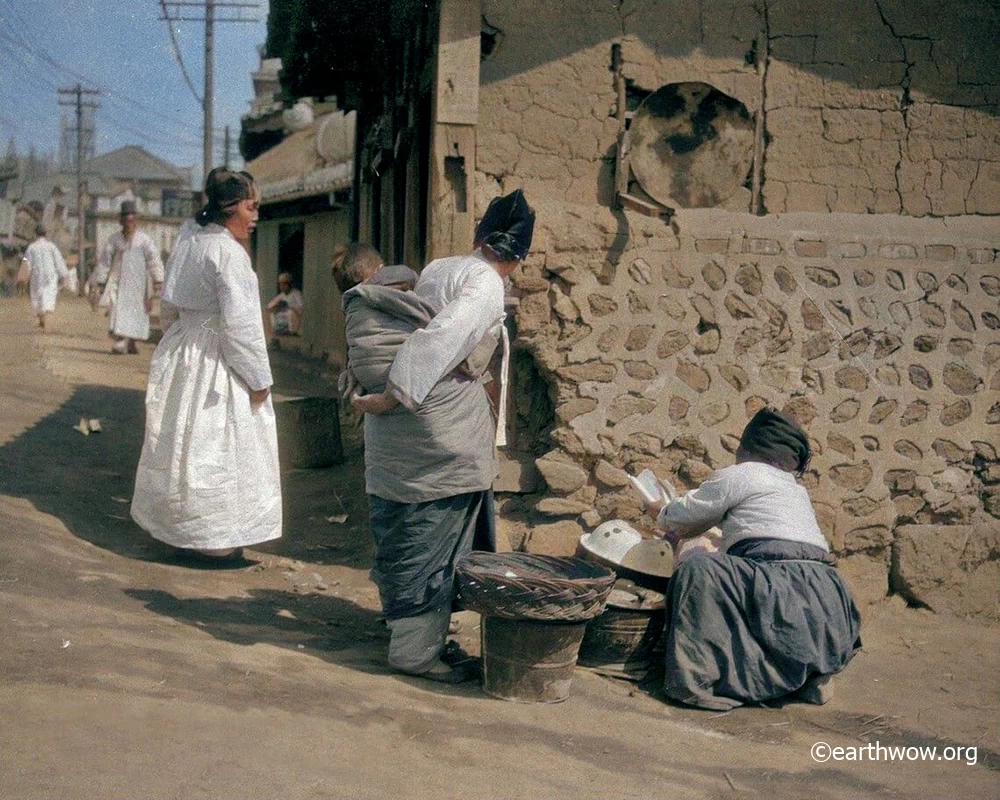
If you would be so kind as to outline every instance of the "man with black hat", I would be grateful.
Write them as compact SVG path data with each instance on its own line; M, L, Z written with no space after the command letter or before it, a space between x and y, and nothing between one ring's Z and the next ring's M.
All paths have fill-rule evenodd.
M150 314L153 298L163 281L163 264L155 244L147 234L137 230L135 201L122 201L120 212L121 232L112 234L102 252L95 281L106 284L100 303L101 306L110 308L109 333L117 341L112 349L112 354L138 353L136 341L149 339Z
M477 229L473 254L435 260L422 271L413 292L437 313L426 326L412 332L396 353L383 391L351 400L365 414L366 482L375 547L372 577L378 586L390 632L389 664L399 671L445 682L455 682L467 676L441 661L451 613L455 564L476 544L482 549L495 543L491 487L497 473L495 454L496 426L484 388L479 382L455 376L455 370L486 338L501 339L505 292L504 281L529 253L535 217L520 190L492 201Z
M830 549L817 522L808 493L795 479L803 473L810 459L810 442L799 424L772 408L763 408L751 420L742 433L735 465L718 470L696 489L658 509L658 526L673 543L698 535L716 525L722 530L719 554L697 554L681 562L672 575L666 599L666 695L680 702L712 710L727 710L745 703L761 702L793 694L805 702L821 704L830 699L830 677L844 668L859 648L860 616L846 584L835 568Z

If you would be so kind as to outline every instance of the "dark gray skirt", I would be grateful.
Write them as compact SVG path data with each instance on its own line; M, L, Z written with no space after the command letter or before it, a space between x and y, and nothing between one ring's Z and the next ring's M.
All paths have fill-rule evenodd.
M831 564L818 560L796 560L715 554L694 556L679 566L670 581L666 601L666 649L665 694L673 700L707 709L720 710L786 696L803 687L809 677L841 672L860 647L860 615L840 574Z
M370 495L370 523L375 545L374 558L370 576L378 587L385 618L391 620L413 617L451 604L454 596L455 565L473 549L495 551L495 520L492 489L420 503L399 503Z

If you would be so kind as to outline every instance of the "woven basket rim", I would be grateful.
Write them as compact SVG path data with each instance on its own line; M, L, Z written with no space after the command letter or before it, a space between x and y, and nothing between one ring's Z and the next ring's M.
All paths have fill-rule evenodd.
M486 616L556 622L585 621L601 613L616 580L615 572L603 566L575 557L562 557L520 553L495 554L478 552L471 555L458 564L456 575L459 591L466 606ZM517 568L522 574L510 574ZM526 567L530 574L523 574Z
M609 579L613 581L617 577L615 571L602 564L575 556L567 557L525 553L493 553L482 551L475 551L460 561L456 567L457 571L471 573L484 577L491 575L495 571L516 566L539 569L539 574L517 575L519 579L537 578L547 580L588 581ZM582 574L560 575L560 568L570 568ZM497 574L497 578L506 579L504 575Z

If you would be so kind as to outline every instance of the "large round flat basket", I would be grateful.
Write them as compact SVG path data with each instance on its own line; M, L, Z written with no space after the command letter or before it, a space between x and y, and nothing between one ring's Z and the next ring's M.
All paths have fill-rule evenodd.
M545 622L583 622L600 615L617 578L613 570L579 558L566 558L520 553L502 553L473 552L458 564L456 578L462 600L466 607L488 617Z

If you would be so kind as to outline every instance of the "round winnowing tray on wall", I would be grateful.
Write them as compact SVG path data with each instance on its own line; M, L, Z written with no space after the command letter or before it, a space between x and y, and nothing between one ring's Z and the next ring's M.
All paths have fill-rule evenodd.
M640 105L630 127L630 166L642 189L657 202L672 208L701 208L719 206L732 196L745 182L752 164L755 124L743 103L702 82L669 83L649 95Z

